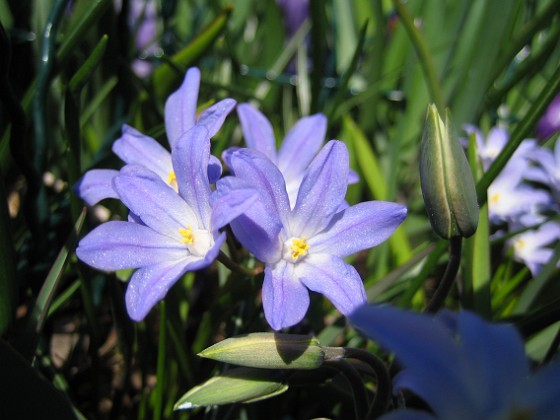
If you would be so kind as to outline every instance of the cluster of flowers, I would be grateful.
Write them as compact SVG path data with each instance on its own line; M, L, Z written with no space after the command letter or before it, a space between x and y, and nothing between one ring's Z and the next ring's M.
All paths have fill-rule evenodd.
M131 318L139 322L183 274L209 266L218 256L226 238L223 228L229 224L237 240L265 265L262 299L265 316L272 329L278 330L295 325L305 316L309 303L309 290L323 294L344 314L349 314L366 302L364 286L356 269L342 259L356 252L375 246L387 239L406 217L407 209L398 203L372 201L350 206L345 202L347 186L356 176L350 172L348 150L343 142L332 140L323 145L327 120L320 114L302 118L288 133L278 152L271 125L263 114L249 104L238 104L237 111L248 148L229 148L222 155L230 174L223 177L221 161L210 153L211 141L237 102L225 98L196 116L200 71L191 67L179 89L169 97L165 105L165 126L171 152L149 137L128 126L123 127L122 136L113 144L113 151L127 164L119 170L97 169L88 171L76 186L76 191L90 206L106 198L118 198L129 210L128 221L111 221L101 224L80 241L76 254L84 263L101 270L137 269L132 276L126 292L126 306Z
M526 265L534 277L553 256L553 247L560 239L560 223L554 220L560 210L560 141L556 141L554 150L539 145L536 140L526 139L520 145L510 160L488 189L488 207L490 222L499 229L499 235L506 231L511 233L521 231L507 242L512 249L514 258ZM493 127L485 138L478 129L472 126L466 126L466 132L475 134L478 153L484 170L488 169L494 160L500 153L509 140L509 134L505 128Z

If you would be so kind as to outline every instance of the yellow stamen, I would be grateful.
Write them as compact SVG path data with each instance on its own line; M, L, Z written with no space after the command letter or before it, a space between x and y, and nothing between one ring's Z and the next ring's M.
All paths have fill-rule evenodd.
M168 184L172 186L176 185L177 181L177 179L174 171L170 171L168 175L167 182Z
M490 200L492 203L496 203L498 202L500 198L500 194L498 193L496 193L491 196Z
M186 228L188 229L180 228L179 231L180 235L184 238L180 242L185 243L191 245L194 243L194 237L192 228L190 225Z
M296 238L292 238L292 244L291 246L292 254L291 254L294 261L298 260L299 258L304 256L307 255L307 250L309 249L309 245L307 244L305 236L300 239Z

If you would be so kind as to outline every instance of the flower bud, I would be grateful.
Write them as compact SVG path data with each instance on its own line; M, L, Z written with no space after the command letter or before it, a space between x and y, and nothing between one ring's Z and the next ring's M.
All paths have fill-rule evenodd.
M325 358L325 353L317 339L312 336L274 333L253 333L245 335L226 339L202 351L199 356L237 365L249 367L271 369L314 369L321 366Z
M242 402L252 402L272 397L280 394L288 389L284 376L281 372L268 370L260 370L248 368L234 368L224 373L214 377L190 390L179 399L174 406L174 410L181 410Z
M438 235L446 239L457 236L470 237L477 229L479 212L474 179L464 152L457 138L451 134L449 111L445 112L445 124L441 118L435 105L431 104L428 109L420 154L420 179L422 192L427 209L429 219L434 230Z

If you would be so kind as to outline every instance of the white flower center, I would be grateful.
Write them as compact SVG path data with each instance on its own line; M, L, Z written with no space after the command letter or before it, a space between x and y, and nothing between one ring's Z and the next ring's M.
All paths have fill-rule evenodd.
M185 244L190 253L195 256L201 257L205 256L210 249L214 243L213 237L209 231L197 229L194 231L190 225L186 228L179 228L179 233L181 237L181 242Z

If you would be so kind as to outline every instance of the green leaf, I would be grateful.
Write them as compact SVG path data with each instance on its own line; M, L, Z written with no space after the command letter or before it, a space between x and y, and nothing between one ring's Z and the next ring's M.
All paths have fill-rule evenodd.
M7 199L3 181L0 181L0 229L2 233L0 236L0 336L3 336L11 326L14 319L14 312L16 307L17 297L17 282L16 257L12 239L10 218L8 210Z
M54 388L52 384L39 374L24 357L18 353L4 340L0 339L0 388L2 392L0 400L0 417L4 419L36 419L48 417L62 420L69 419L84 418L75 411L65 396Z
M189 65L199 58L205 51L221 34L225 28L234 6L229 5L222 10L209 26L188 45L173 56L168 63L164 63L154 70L151 82L155 93L158 99L162 101L175 89L180 82L181 77L184 73Z
M85 219L86 212L85 208L75 224L73 230L70 234L64 246L59 253L40 291L27 322L26 328L22 338L18 346L21 354L29 360L31 360L35 352L39 334L41 332L49 310L50 304L56 292L60 280L67 262L69 254L74 251L78 240L78 235Z
M275 333L252 333L246 335L228 338L200 352L199 356L237 365L249 367L271 369L314 369L322 366L326 354L317 339L308 335L299 335Z
M191 409L197 407L220 405L242 402L248 403L272 397L280 394L284 392L288 389L288 385L284 381L284 375L282 372L249 368L236 368L212 378L204 383L193 388L181 397L174 406L174 410Z

